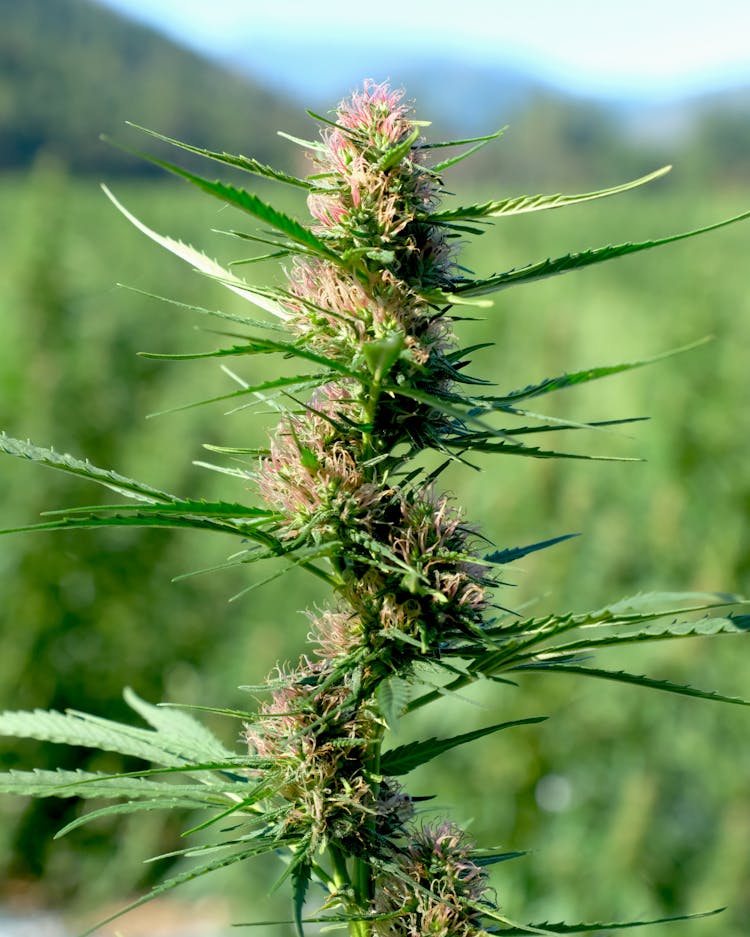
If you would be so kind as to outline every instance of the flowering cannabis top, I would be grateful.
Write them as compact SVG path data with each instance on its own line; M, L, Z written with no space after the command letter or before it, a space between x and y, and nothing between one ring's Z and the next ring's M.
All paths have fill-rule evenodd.
M0 448L111 487L134 502L70 511L36 527L43 529L122 525L189 527L229 533L242 539L238 564L278 558L304 568L331 585L331 605L311 616L310 652L268 677L258 712L241 713L245 751L236 755L183 712L152 707L128 693L128 701L152 728L135 729L80 714L10 713L0 716L0 732L105 747L146 759L168 777L8 773L1 788L23 793L125 797L116 812L172 806L212 810L207 826L231 816L231 832L221 832L208 861L165 882L142 900L217 868L264 853L282 853L294 888L295 924L302 934L307 886L316 881L328 895L314 921L344 924L358 937L469 937L484 933L572 933L607 929L608 924L517 924L499 910L484 867L517 854L478 850L451 822L425 823L399 780L412 769L471 739L545 718L533 717L384 750L385 734L396 718L479 680L509 683L506 673L566 672L742 704L742 700L627 673L591 668L583 655L601 647L657 638L741 632L748 617L734 614L685 623L678 616L727 604L727 597L686 596L674 608L674 595L625 602L588 614L526 618L495 603L496 569L569 537L480 553L482 538L438 485L445 466L477 452L544 458L585 458L532 445L536 433L598 425L547 418L525 410L523 401L638 366L640 362L565 374L502 393L489 393L489 382L468 374L469 356L484 346L461 347L454 333L454 308L510 286L548 277L707 231L750 214L682 235L585 251L474 279L455 263L454 241L491 219L551 209L620 193L659 177L666 169L614 188L572 196L524 196L441 210L444 171L498 135L442 144L427 144L400 91L369 81L324 122L321 140L300 141L312 154L315 172L302 180L244 157L209 151L154 135L197 154L304 190L314 223L307 227L243 189L203 178L160 159L152 160L273 229L236 237L268 243L287 265L287 284L273 288L254 286L195 249L154 232L110 198L146 235L274 317L275 322L217 311L245 330L237 345L190 358L280 354L304 363L309 372L243 387L233 395L270 396L283 414L266 451L231 450L256 456L251 474L267 507L182 498L65 455L1 436ZM433 161L435 147L475 144L461 156ZM439 454L435 468L414 460L427 449Z

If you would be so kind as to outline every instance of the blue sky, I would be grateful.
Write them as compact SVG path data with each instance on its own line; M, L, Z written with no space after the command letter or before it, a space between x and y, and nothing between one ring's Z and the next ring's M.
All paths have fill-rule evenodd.
M442 55L483 66L523 66L571 91L595 96L622 95L659 99L744 82L750 84L750 0L628 0L627 4L588 0L461 0L448 4L438 0L202 0L100 0L107 5L157 27L179 41L212 55L230 58L299 92L306 86L327 92L363 77L380 64L423 62ZM316 59L316 48L324 53Z

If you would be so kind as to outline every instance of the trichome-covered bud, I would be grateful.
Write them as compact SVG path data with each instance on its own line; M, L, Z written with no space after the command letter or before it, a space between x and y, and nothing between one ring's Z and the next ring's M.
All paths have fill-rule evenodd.
M443 823L413 830L408 843L394 854L393 861L385 864L376 884L375 913L383 917L373 922L373 933L379 937L474 937L485 932L481 925L482 907L495 907L485 871L471 859L472 847L463 832L453 824Z

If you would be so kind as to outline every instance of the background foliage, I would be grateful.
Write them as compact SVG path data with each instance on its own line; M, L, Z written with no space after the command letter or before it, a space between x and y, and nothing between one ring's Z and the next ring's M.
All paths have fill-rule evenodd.
M750 304L742 283L747 233L740 227L703 240L500 296L485 322L465 323L464 337L496 342L481 364L508 385L594 364L632 360L712 334L715 342L643 371L566 393L556 404L575 417L654 415L654 421L600 437L601 451L646 458L642 464L489 464L484 474L454 473L453 486L490 537L511 544L582 530L584 536L524 562L517 598L579 610L637 590L669 589L750 590L750 481L746 457ZM503 867L497 877L500 900L511 911L523 903L531 916L616 917L640 906L657 915L730 904L729 915L689 925L694 935L744 936L750 915L747 715L744 711L604 686L558 689L529 677L522 690L493 700L487 719L554 713L546 725L435 763L441 804L470 804L475 837L516 849L536 849L533 860ZM0 417L6 429L176 490L231 493L236 482L195 469L202 441L236 443L239 420L248 426L248 445L263 437L257 422L206 407L144 421L144 414L229 389L227 376L203 363L173 365L137 359L136 350L187 351L206 342L191 337L191 314L114 286L115 281L208 306L228 305L222 293L137 237L81 170L96 168L58 128L78 126L91 143L102 128L72 93L56 125L43 124L40 145L24 151L16 166L38 151L33 167L0 177ZM279 658L297 654L307 623L298 612L316 601L306 580L284 579L233 604L226 601L249 580L222 573L169 583L171 577L221 560L230 546L217 537L212 554L197 556L189 535L115 531L30 536L0 543L3 646L0 692L3 708L70 707L122 718L121 687L130 684L142 697L233 706L248 700L235 686L256 681ZM720 127L715 138L697 134L687 152L671 154L687 183L704 167L705 192L676 180L610 202L513 222L512 241L501 224L483 239L466 265L484 271L628 236L635 240L698 226L747 208L747 180L741 172L710 171L728 158L719 141L737 137ZM86 904L144 883L142 856L171 848L176 830L133 820L116 834L108 824L51 845L50 834L70 818L64 805L42 800L19 814L17 803L0 803L0 854L8 896L35 879L41 901L71 903L87 882ZM545 152L534 189L578 183L577 153L586 152L590 188L656 165L656 155L617 145L616 129L606 125L597 136L569 134L573 111L560 106L554 151L539 101L483 163L475 200L511 193L529 170L528 153ZM170 182L120 181L115 190L148 223L221 253L222 241L207 229L226 226L213 208ZM713 645L708 658L698 643L634 653L631 669L742 694L748 665L729 642ZM222 124L198 123L215 110L206 101L176 126L158 112L122 114L184 137L291 165L265 149L276 126L297 129L267 105L256 111L252 131L231 112ZM92 501L91 489L21 465L4 465L5 524L28 522L48 507ZM3 766L61 764L59 752L33 745L3 750ZM144 77L144 87L169 88L168 45L152 57L159 82ZM460 728L471 712L454 706L437 715L441 733ZM46 55L29 37L46 35L20 23L13 48ZM27 87L25 64L10 65L1 87ZM202 73L193 61L189 80L199 86ZM36 5L9 4L14 17ZM100 12L79 4L91 25ZM102 48L93 25L89 50ZM232 724L218 727L230 743ZM92 756L76 752L76 767Z

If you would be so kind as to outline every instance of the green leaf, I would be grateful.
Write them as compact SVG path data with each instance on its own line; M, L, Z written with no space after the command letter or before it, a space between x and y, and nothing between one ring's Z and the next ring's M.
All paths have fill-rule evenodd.
M149 228L122 205L105 185L101 185L104 193L121 213L139 230L155 242L191 265L200 272L209 276L243 298L281 319L289 319L289 313L277 302L270 298L265 290L254 288L243 279L237 276L198 250L177 240L161 235Z
M457 363L463 358L465 358L469 355L478 350L482 350L486 348L495 347L496 343L494 342L483 342L460 348L446 354L445 355L445 359L453 363Z
M155 514L166 516L173 514L181 515L192 514L202 518L214 518L255 523L280 517L278 513L271 510L253 507L234 502L210 502L201 500L177 499L169 504L143 505L119 504L115 505L94 505L43 512L45 516L60 514L70 516L80 513L87 514L91 512L137 512L144 515Z
M615 258L680 241L730 225L750 217L750 210L728 219L691 231L656 239L639 242L630 242L588 250L542 261L498 274L482 280L467 281L455 280L453 291L448 293L438 291L423 294L427 301L450 304L458 300L487 295L520 283L530 282L590 266Z
M481 867L485 867L502 862L524 857L529 853L526 851L513 851L497 852L490 850L474 850L471 855L472 862Z
M401 331L394 331L376 340L366 342L362 344L361 349L372 375L378 383L388 374L400 356L405 346L405 334Z
M260 851L258 846L252 845L230 855L204 863L162 882L145 895L102 920L81 934L80 937L89 937L102 927L130 911L179 886L185 884L213 871L224 868L251 857Z
M490 142L501 136L507 128L506 126L494 133L485 137L468 140L437 144L427 144L428 147L447 146L477 142L470 149L454 157L442 161L429 168L433 173L437 174L473 155L480 150ZM430 215L430 222L434 216Z
M293 252L287 249L284 249L270 253L234 260L229 263L230 267L253 264L281 258L287 257Z
M702 690L688 685L677 684L667 680L660 680L641 675L637 675L622 671L610 671L572 664L547 663L546 662L526 663L508 667L512 671L542 671L550 673L560 672L592 677L666 691L671 693L709 700L746 706L750 706L750 701L741 698L727 696L711 691Z
M393 776L404 775L441 754L449 750L477 739L507 728L524 725L537 724L545 721L548 717L532 717L501 723L445 739L434 738L394 748L382 755L380 770L384 775Z
M675 621L667 625L656 623L646 628L631 632L610 634L604 637L583 638L560 645L545 648L540 655L541 660L550 660L556 657L566 657L577 652L629 644L697 637L715 636L721 634L742 634L750 631L750 615L730 615L724 618L705 618L696 622L682 621Z
M442 439L442 445L447 448L455 448L462 452L471 451L498 454L515 455L539 459L568 459L590 461L623 462L640 462L639 458L591 455L580 453L560 452L503 440L495 441L482 434L459 434L455 436Z
M171 737L186 756L201 761L219 761L236 758L236 753L226 748L214 734L196 719L184 710L150 704L141 699L132 689L126 688L123 695L126 703L159 733L161 738Z
M267 257L276 256L283 256L295 253L306 253L303 249L289 241L281 240L267 235L253 234L233 229L229 229L211 228L212 232L233 238L269 246L277 249L275 253L266 255ZM240 263L244 263L247 261L231 261L230 266ZM261 258L253 258L252 263L256 260Z
M184 765L184 756L172 739L167 744L156 732L73 711L65 712L35 710L27 711L7 712L0 714L0 735L34 739L117 752L121 754L141 758L152 763L170 766Z
M58 453L51 449L45 449L9 436L0 432L0 452L29 460L95 482L130 498L151 504L156 503L171 503L179 500L172 495L110 470L100 468L87 461L83 461L66 454Z
M557 934L572 934L596 932L602 937L605 931L656 925L660 924L698 919L716 915L723 912L726 908L719 908L711 911L699 913L666 917L655 919L627 922L589 923L582 923L570 924L563 922L552 923L548 922L530 925L538 932ZM519 937L528 933L528 928L521 926L516 927L504 928L496 933L504 935L512 935Z
M55 833L54 839L60 839L75 829L101 818L116 815L150 812L157 810L177 810L194 809L201 806L205 807L205 803L174 798L158 799L154 797L153 799L112 804L83 814L67 824Z
M634 626L661 619L743 603L744 599L733 595L694 593L652 593L645 595L640 594L594 611L580 614L552 615L536 619L525 619L515 620L486 628L484 632L489 639L531 636L540 641L577 628L609 628L613 626Z
M408 703L411 692L410 684L405 680L395 675L379 681L375 690L375 699L379 710L389 730L393 731L398 725L400 718Z
M311 876L311 870L309 862L305 861L293 862L291 874L293 885L293 902L295 927L298 937L304 937L303 916L304 903Z
M63 713L54 711L8 712L0 714L0 735L28 738L117 752L170 768L198 770L202 761L237 764L237 755L223 747L211 734L193 721L193 727L188 730L188 722L175 716L159 709L159 718L163 725L182 725L182 731L153 731L74 711ZM139 701L139 711L148 712L156 719L146 703ZM134 704L137 698L128 691L127 698L129 703ZM196 761L194 765L186 765L187 760Z
M282 233L308 252L321 256L338 263L338 255L329 249L322 240L312 233L310 229L291 217L279 211L253 194L217 180L213 181L206 179L167 161L139 152L141 157L175 175L179 176L206 193L245 212Z
M251 338L245 344L209 352L203 352L188 354L170 354L140 353L142 357L161 360L190 360L215 357L236 356L257 354L278 353L293 357L297 357L312 361L344 375L355 378L361 377L357 373L345 365L335 360L308 350L299 344L260 338Z
M39 797L126 798L171 799L188 808L212 806L224 806L229 799L225 792L232 786L228 780L220 785L170 783L162 781L155 781L127 775L122 776L92 773L83 771L58 770L11 771L0 773L0 792Z
M514 427L506 427L502 430L507 436L528 435L552 432L558 432L570 430L587 429L599 430L638 422L648 421L650 417L636 417L597 421L581 422L547 417L554 422L530 426ZM542 419L541 415L527 414L532 418ZM523 416L524 411L513 411Z
M533 398L566 388L583 384L617 374L643 367L695 349L712 340L706 337L696 341L645 359L613 365L591 368L556 376L511 392L501 396L476 396L472 399L477 402L476 410L471 412L482 413L491 410L505 410L505 408L522 400Z
M488 217L494 218L543 210L565 207L626 192L660 178L670 171L671 166L665 166L653 172L626 183L609 188L583 194L571 195L556 194L550 195L519 196L497 201L490 201L431 214L430 219L431 223L462 219L478 219Z
M139 295L205 316L215 317L234 322L247 327L258 328L270 331L285 333L285 329L277 322L272 320L265 321L248 316L216 309L212 309L181 301L132 286L118 282L117 286ZM272 298L278 294L276 290L258 290L259 294Z
M51 532L75 529L91 529L111 527L162 528L171 529L198 529L231 534L252 540L269 547L269 555L280 555L285 551L279 540L271 534L259 528L254 521L248 522L202 518L194 514L186 515L165 512L128 509L128 513L109 514L106 507L103 512L77 512L61 516L55 520L0 530L0 534L28 532Z
M493 133L487 135L448 141L428 142L420 143L415 146L415 149L434 149L465 145L480 142L488 142L498 138L507 130L507 125Z
M586 623L596 620L606 621L641 620L661 616L682 614L688 611L698 611L731 605L743 604L747 601L742 596L723 593L683 592L652 592L633 595L584 616Z
M402 141L391 148L382 156L378 163L378 168L384 172L396 165L409 153L420 134L420 127L415 127L413 131Z
M494 552L483 557L484 560L491 563L504 565L512 562L530 553L538 551L552 546L578 536L580 534L567 534L521 547L510 548Z
M149 418L178 412L218 402L236 399L250 395L256 395L265 391L285 387L297 387L301 390L311 389L330 380L335 376L336 372L331 370L313 374L307 374L273 379L256 385L249 385L238 390L166 409L149 414ZM236 449L230 450L226 447L214 447L206 446L216 451L232 452L249 451ZM259 403L257 399L250 404L243 405L246 407ZM245 407L238 407L228 412L233 413Z
M272 179L309 190L313 186L308 182L275 169L256 160L242 155L233 155L223 152L221 153L190 145L129 121L125 121L129 126L146 133L162 141L187 151L263 177Z
M282 131L277 131L277 135L285 139L295 143L305 148L320 151L325 150L325 145L319 141L310 141L294 136Z

